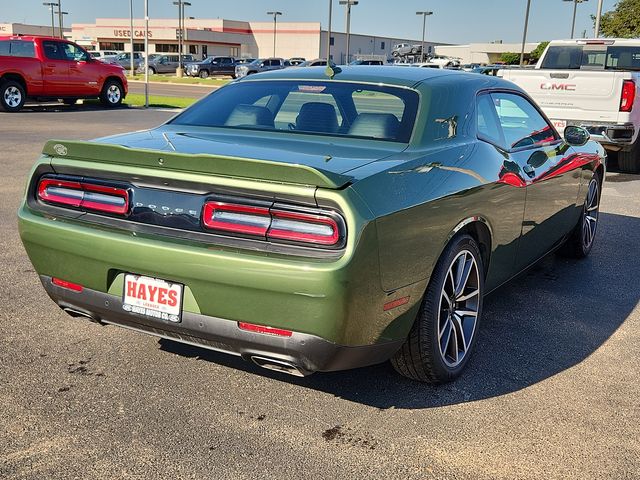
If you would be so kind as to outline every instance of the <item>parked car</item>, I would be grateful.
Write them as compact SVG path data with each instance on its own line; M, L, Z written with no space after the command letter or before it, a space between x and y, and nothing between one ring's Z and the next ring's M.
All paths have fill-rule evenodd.
M392 57L399 57L409 55L416 55L421 53L422 49L421 44L415 44L401 43L394 46L392 50Z
M349 65L355 66L360 65L384 65L384 63L382 60L370 59L357 59L349 63Z
M480 66L475 68L471 70L471 73L476 73L485 75L496 76L498 72L502 69L504 69L504 65L488 65L484 66Z
M297 66L306 61L306 59L302 57L293 57L287 60L290 66Z
M178 54L163 54L149 59L148 66L148 74L169 73L175 73L179 65L179 58ZM182 55L182 59L183 65L187 65L195 61L193 55L187 55ZM139 72L144 73L145 63L143 60L139 65L138 70Z
M16 112L22 109L27 98L38 100L62 99L66 104L72 104L81 98L99 98L105 106L119 106L127 93L127 81L122 68L116 65L110 65L94 59L82 48L74 43L54 37L28 36L0 36L0 107L8 112Z
M119 65L126 70L131 70L131 52L124 52L119 54L115 58L110 61L110 63ZM141 65L144 65L144 58L142 53L138 52L133 52L133 63L134 71L137 71Z
M248 75L267 71L283 69L286 67L285 60L281 58L269 58L265 59L258 59L248 64L241 64L236 66L235 71L235 78L241 78Z
M560 130L569 125L579 125L584 127L608 150L617 151L619 168L625 172L640 173L640 96L637 89L640 84L640 39L612 39L581 39L552 41L547 47L534 69L502 70L498 75L519 85L535 99Z
M305 67L320 66L324 66L328 65L326 59L316 59L312 60L307 60L295 66L298 67Z
M256 60L255 58L239 58L241 59L236 59L236 64L247 64L252 62Z
M202 78L207 78L210 76L219 76L217 75L231 76L235 78L235 68L237 63L235 58L231 57L217 56L219 57L209 57L201 62L189 63L185 71L187 75Z
M18 216L21 239L47 294L67 313L99 323L120 325L150 334L238 355L263 367L297 375L359 367L391 359L396 370L411 379L437 383L459 376L475 350L482 317L484 296L556 248L573 257L586 257L593 246L598 220L600 192L605 175L604 151L582 127L568 126L563 139L524 91L508 81L461 72L397 67L370 69L344 66L327 76L322 69L288 69L239 80L209 95L158 128L88 142L51 140L32 170ZM535 303L527 302L528 315L535 311ZM518 330L517 323L499 328Z

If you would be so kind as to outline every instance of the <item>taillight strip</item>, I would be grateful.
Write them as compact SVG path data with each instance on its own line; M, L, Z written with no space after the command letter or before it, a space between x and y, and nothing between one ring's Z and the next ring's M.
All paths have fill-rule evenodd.
M214 201L205 202L203 210L203 225L206 229L243 235L258 236L267 240L271 239L324 246L337 246L341 239L341 228L337 220L333 217L338 215L330 211L326 214L299 212L256 206Z
M129 207L129 194L127 190L122 188L91 183L49 178L44 178L38 184L38 198L44 202L89 210L122 215L127 214Z
M619 111L622 112L631 112L635 101L636 91L636 83L632 80L624 80L622 89L621 96Z

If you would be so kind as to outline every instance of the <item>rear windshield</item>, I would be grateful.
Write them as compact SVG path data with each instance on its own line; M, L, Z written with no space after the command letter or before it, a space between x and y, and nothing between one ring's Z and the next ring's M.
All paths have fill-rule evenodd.
M220 89L188 109L173 120L172 124L255 130L265 130L279 132L374 139L407 143L413 130L419 99L415 91L401 88L341 82L257 81L247 81L229 85Z
M617 46L595 45L559 45L549 47L547 53L544 58L541 68L546 69L573 69L616 70L627 70L640 71L640 46Z
M35 52L34 45L32 41L17 40L4 40L0 42L0 55L6 56L25 57L35 57Z

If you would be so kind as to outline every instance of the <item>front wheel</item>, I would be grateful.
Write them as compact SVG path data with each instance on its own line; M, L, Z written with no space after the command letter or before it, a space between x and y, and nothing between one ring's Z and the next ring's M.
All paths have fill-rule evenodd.
M116 80L108 80L105 84L101 93L100 98L102 104L109 107L115 107L120 106L123 100L123 94L122 85Z
M156 72L154 68L150 67L147 70L148 75L154 75Z
M201 79L205 79L209 77L209 72L205 70L201 70L199 74L199 76Z
M10 80L1 84L0 92L0 105L4 111L15 113L23 108L26 98L26 93L24 88L20 83Z
M593 246L597 229L599 214L600 193L601 185L599 175L595 174L590 181L586 198L582 208L580 219L567 240L560 250L561 255L573 258L583 258L588 256Z
M479 248L474 239L467 235L461 235L453 240L447 247L440 258L433 272L418 315L405 343L391 360L392 365L401 374L414 380L435 384L451 381L460 375L469 360L474 346L481 314L484 289L483 263Z

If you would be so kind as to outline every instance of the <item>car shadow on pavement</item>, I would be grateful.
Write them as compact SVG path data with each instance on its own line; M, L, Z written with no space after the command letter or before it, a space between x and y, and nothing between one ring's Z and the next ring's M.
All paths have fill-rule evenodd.
M126 104L116 107L110 107L104 106L98 102L90 101L82 104L68 105L60 103L34 104L26 104L19 113L59 113L85 111L107 111L127 109L131 107Z
M598 236L590 257L584 260L568 260L556 255L551 255L485 299L483 319L475 352L462 376L450 384L434 386L414 382L397 375L389 363L342 372L318 373L302 379L262 369L238 358L165 340L160 341L163 350L208 361L330 394L351 401L382 409L393 408L411 409L436 407L485 399L522 390L579 364L603 344L621 325L637 305L640 295L636 276L640 269L640 256L635 254L640 243L640 218L601 213Z

